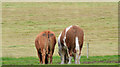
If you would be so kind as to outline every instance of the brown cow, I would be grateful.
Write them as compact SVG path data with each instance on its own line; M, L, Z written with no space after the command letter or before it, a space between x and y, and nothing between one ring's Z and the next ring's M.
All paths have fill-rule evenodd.
M37 51L40 63L41 65L41 63L46 64L48 63L50 57L50 64L52 64L52 55L53 55L56 42L56 38L54 32L48 31L43 31L45 32L40 32L42 33L38 34L35 40L35 44Z
M77 26L73 25L72 27L72 25L68 27L63 30L63 33L62 31L58 38L58 44L59 50L59 54L61 57L61 64L67 63L68 61L68 64L71 64L72 57L74 57L75 63L76 64L80 64L81 51L83 44L84 37L84 33L82 29Z

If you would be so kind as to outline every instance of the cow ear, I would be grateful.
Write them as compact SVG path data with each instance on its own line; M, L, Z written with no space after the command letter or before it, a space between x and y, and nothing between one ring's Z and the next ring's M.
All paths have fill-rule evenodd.
M52 32L50 35L51 36L53 36Z
M43 36L46 36L45 32L44 34L43 32Z

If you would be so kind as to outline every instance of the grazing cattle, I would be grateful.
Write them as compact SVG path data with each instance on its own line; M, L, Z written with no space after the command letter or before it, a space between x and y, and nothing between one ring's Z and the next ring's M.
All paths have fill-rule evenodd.
M52 55L53 55L56 42L56 38L54 32L48 31L43 31L45 32L40 32L42 33L38 34L35 40L35 44L37 51L40 63L41 65L41 63L46 64L48 63L50 57L50 64L52 64Z
M83 44L84 37L84 33L82 29L77 26L73 25L72 27L72 25L68 27L63 30L60 34L58 38L58 42L59 52L58 52L61 57L61 64L62 64L66 63L71 64L72 57L74 57L75 63L76 64L80 64L81 51Z

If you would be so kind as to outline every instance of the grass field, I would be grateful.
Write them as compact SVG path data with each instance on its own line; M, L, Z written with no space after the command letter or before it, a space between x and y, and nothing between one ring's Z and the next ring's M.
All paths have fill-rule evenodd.
M37 58L36 48L35 50L34 42L36 35L45 30L50 30L55 32L57 38L61 31L65 28L71 25L78 25L83 29L85 34L84 40L84 45L82 51L82 55L83 57L82 62L84 62L84 55L85 57L87 53L86 44L89 43L89 54L91 57L92 59L92 56L102 56L100 57L107 55L117 55L118 53L118 3L114 2L104 3L103 2L99 3L94 2L94 3L70 3L47 3L43 2L35 3L23 3L25 2L21 3L9 3L5 2L7 3L2 3L2 48L3 64L12 64L11 60L12 62L13 60L13 64L20 64L16 62L18 61L17 60L23 60L23 61L24 62L28 63L27 61L32 61L29 59L35 59L34 63L37 64L38 62L36 56ZM54 54L54 58L58 56L58 47L57 43L56 46ZM26 60L25 62L23 59L27 59ZM108 59L105 56L106 60ZM52 62L56 63L55 61ZM115 56L114 56L114 57L118 58ZM92 60L95 61L95 60L96 59ZM22 57L24 58L19 58Z
M113 65L117 65L118 63L118 55L114 55L112 56L90 56L88 60L86 57L87 56L82 56L81 59L81 65L87 64L91 64L94 65L92 64L98 65L96 64L101 65L101 64L104 65L110 65L108 64ZM4 66L5 65L41 65L39 63L39 59L35 57L23 57L17 58L3 57L3 62L2 60ZM53 64L55 65L60 64L61 61L60 58L61 57L55 56L53 58ZM72 60L72 65L74 65L74 60Z

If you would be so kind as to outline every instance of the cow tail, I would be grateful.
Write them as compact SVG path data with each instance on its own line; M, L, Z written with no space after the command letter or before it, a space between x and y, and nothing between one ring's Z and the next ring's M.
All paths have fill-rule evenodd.
M49 47L47 43L46 47L46 51L48 55L49 49L48 51Z
M77 49L79 53L79 42L78 37L75 38L76 46L76 51Z
M49 44L46 44L46 50L47 54L49 54L49 50L50 42L50 35L48 33L48 37L47 42Z
M76 46L75 45L76 49L75 47L77 56L78 56L80 52L80 48L79 50L80 47L79 44L79 40L77 36L76 36L75 40Z

